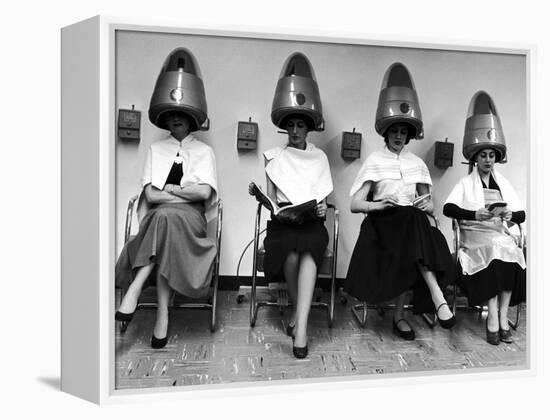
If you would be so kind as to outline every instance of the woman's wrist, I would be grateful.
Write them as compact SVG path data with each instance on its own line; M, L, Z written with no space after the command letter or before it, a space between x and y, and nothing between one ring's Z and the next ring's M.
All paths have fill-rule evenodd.
M372 207L374 203L369 201L365 201L365 213L368 213L374 210L376 209Z

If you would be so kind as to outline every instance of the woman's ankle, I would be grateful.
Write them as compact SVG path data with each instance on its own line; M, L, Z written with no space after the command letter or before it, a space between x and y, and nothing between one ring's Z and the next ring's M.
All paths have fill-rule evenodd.
M162 338L166 336L167 335L168 325L168 315L167 311L166 314L157 312L157 316L154 327L153 334L158 338Z
M502 329L506 330L509 328L508 311L507 309L503 311L502 309L500 310L499 311L499 325L500 329Z
M134 312L137 306L139 299L140 293L133 289L128 289L126 293L122 299L119 309L120 312L126 313L130 313Z

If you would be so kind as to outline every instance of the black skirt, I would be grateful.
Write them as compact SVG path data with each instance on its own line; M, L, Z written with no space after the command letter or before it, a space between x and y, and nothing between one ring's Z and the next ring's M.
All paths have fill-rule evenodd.
M286 224L273 219L267 222L266 236L264 240L265 255L264 264L264 272L268 281L278 281L283 279L282 274L282 269L288 255L292 252L303 253L308 252L312 255L317 267L320 267L329 240L328 233L324 225L324 220L320 219L304 224Z
M515 306L520 303L525 302L526 298L526 270L516 263L506 262L499 260L492 260L486 268L472 275L462 275L458 282L461 291L467 295L469 305L481 305L501 292L508 291L512 292L510 306Z
M431 313L435 309L427 286L418 268L419 263L435 273L439 285L442 289L456 280L457 270L445 239L439 230L431 226L425 212L411 206L391 208L383 211L370 213L362 223L360 233L353 252L348 270L345 286L347 292L361 301L374 304L379 304L394 299L406 291L413 290L414 313Z

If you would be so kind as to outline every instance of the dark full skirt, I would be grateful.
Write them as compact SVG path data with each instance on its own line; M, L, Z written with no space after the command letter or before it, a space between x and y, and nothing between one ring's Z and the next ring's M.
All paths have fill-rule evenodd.
M152 262L156 263L155 270L149 280L149 285L155 282L159 276L164 277L171 288L183 295L194 298L206 296L211 281L216 251L215 241L207 236L206 221L204 214L204 205L200 203L178 203L176 204L161 204L149 210L141 222L137 235L129 240L122 251L115 268L115 279L117 286L127 288L133 280L138 269Z
M329 240L328 233L325 227L322 219L300 225L296 224L286 224L273 219L267 222L266 236L264 240L265 253L264 266L264 271L268 281L278 281L283 279L282 274L283 265L288 255L292 252L302 253L309 252L312 256L317 266L320 267Z
M418 268L418 264L423 265L435 273L439 285L442 289L447 285L455 281L457 277L457 270L445 239L439 230L431 226L425 213L411 206L393 208L369 214L362 223L359 236L352 255L344 289L351 295L362 301L373 304L378 304L392 300L408 290L413 290L414 313L432 313L435 309L427 286Z
M460 289L468 298L469 305L481 305L501 292L508 291L512 292L510 306L515 306L520 303L525 302L526 298L526 270L516 263L500 261L495 259L484 269L472 275L462 275L458 282Z

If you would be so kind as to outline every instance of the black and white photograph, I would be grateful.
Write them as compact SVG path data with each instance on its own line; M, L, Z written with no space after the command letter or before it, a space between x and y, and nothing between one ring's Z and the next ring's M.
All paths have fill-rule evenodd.
M115 390L221 384L410 375L432 372L518 370L529 368L526 287L528 152L531 140L527 134L527 51L448 49L435 46L356 43L272 37L160 32L132 29L115 31L115 118L115 245Z
M349 419L353 418L462 419L469 417L508 419L544 417L546 384L549 378L546 244L550 227L546 221L548 149L546 117L550 47L544 3L483 1L439 2L432 0L378 2L293 0L111 1L77 2L24 0L4 6L2 30L3 199L2 418L141 419L162 418Z

